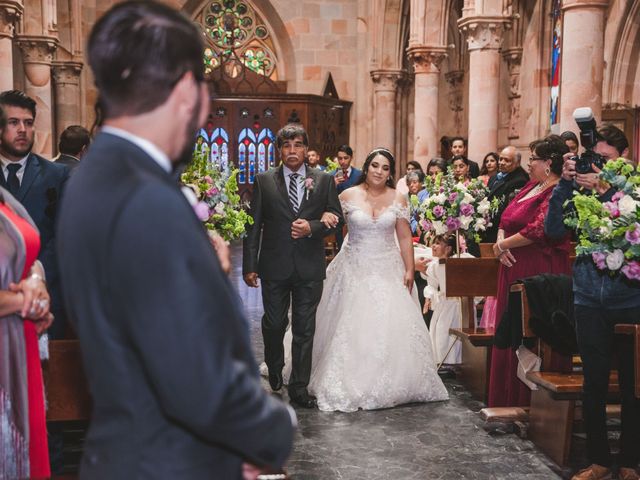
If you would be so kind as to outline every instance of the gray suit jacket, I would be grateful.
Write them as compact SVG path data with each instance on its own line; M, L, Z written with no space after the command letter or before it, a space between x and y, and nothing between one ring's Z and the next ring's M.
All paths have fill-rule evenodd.
M251 214L254 220L254 225L249 227L247 236L244 242L243 273L257 272L261 278L269 280L283 280L289 278L295 273L301 280L321 280L325 278L326 268L323 237L332 232L320 222L321 215L326 211L336 214L342 221L342 212L336 191L335 183L332 176L317 169L307 169L307 183L313 182L313 189L306 190L296 217L290 204L282 165L256 176L251 204ZM298 218L309 220L312 232L311 237L295 240L291 238L291 224Z

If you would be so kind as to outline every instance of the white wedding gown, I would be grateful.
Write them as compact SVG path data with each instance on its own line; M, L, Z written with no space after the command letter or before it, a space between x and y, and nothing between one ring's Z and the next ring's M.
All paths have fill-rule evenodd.
M411 295L403 284L404 266L395 237L396 218L408 218L408 210L396 205L391 206L375 219L355 205L342 202L350 238L328 268L322 298L317 310L311 376L309 391L318 397L318 407L324 411L355 411L359 409L378 409L406 403L447 400L448 394L437 373L428 331L423 319L415 290Z

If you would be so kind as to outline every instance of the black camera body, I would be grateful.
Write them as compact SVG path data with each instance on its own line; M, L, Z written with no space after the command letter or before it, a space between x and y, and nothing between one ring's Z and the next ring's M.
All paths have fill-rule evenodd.
M596 122L593 116L592 110L588 107L583 107L575 110L573 116L580 130L580 143L585 149L582 155L571 157L576 162L575 167L576 172L582 174L594 172L593 166L602 169L607 161L600 155L592 150L598 141L598 136L596 128Z

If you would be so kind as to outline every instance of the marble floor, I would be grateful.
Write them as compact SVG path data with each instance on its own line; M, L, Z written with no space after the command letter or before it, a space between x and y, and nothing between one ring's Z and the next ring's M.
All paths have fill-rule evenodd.
M289 473L294 480L359 479L541 479L567 478L568 472L562 472L534 447L532 443L513 434L489 433L482 428L482 421L477 413L484 405L474 401L461 385L453 379L447 379L446 383L451 399L447 402L424 404L413 404L384 410L349 413L327 413L316 410L297 409L299 428L288 467ZM260 320L262 313L260 290L247 288L241 280L241 249L234 245L233 254L235 267L232 278L244 303L250 321L253 344L257 358L262 361L263 346L260 331Z

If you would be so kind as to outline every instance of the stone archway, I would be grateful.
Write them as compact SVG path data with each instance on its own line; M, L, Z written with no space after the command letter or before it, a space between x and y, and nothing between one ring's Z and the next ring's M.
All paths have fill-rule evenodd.
M622 8L618 8L612 12L616 18L609 18L608 25L615 25L615 32L606 32L606 41L611 42L606 47L605 58L611 58L610 67L606 73L603 89L603 103L632 106L640 104L640 89L637 85L640 74L640 36L640 0L634 0L626 4L621 1Z

